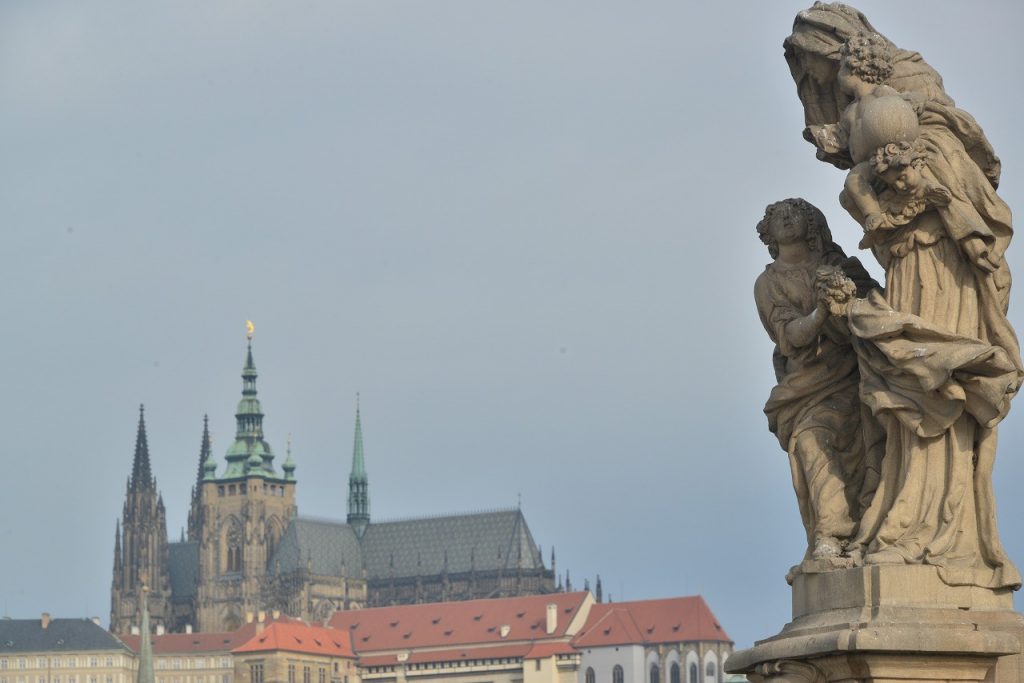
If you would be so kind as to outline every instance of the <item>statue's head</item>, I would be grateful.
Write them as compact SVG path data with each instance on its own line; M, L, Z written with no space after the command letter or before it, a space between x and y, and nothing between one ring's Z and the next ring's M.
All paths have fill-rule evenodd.
M894 65L894 48L884 37L876 33L858 33L847 40L840 48L841 64L841 70L845 67L852 76L864 82L877 85L885 82L891 76Z
M823 252L832 242L831 234L824 216L818 208L801 198L791 198L767 205L763 219L756 226L759 238L768 247L769 253L773 259L778 257L780 243L792 240L805 239L811 252Z
M921 171L926 162L927 152L922 143L917 141L890 143L878 148L870 159L872 169L876 175L897 192L906 194L911 193L918 188L922 180Z

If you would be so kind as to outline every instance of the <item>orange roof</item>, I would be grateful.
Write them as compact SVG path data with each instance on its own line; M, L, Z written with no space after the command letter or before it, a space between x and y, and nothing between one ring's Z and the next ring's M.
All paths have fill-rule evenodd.
M732 642L700 595L656 600L596 604L591 609L586 623L572 641L574 647L581 648L628 644L649 644L694 641Z
M240 644L245 642L256 633L256 623L247 623L234 632L215 632L184 634L177 633L173 634L153 635L151 639L154 654L162 655L171 654L185 654L209 652L218 652L227 653ZM140 635L121 635L117 637L133 651L139 653Z
M354 656L348 631L344 630L310 625L300 621L288 622L273 622L243 644L233 649L232 653L257 652L281 650L285 651L353 658Z
M524 658L529 653L533 646L527 643L503 645L496 646L410 652L405 660L400 662L396 653L361 656L359 662L361 666L395 666L399 664L439 663L506 658Z
M361 654L384 651L398 651L426 647L457 648L467 645L566 638L569 624L583 605L588 592L576 592L508 598L396 606L335 612L328 625L351 632L353 648ZM546 609L548 604L556 604L557 622L554 634L546 634ZM502 626L508 626L508 632L502 637Z

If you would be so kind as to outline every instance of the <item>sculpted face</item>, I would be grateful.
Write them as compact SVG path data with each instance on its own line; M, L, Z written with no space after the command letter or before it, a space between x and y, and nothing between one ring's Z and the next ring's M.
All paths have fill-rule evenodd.
M912 194L920 187L921 179L920 171L912 166L907 166L899 168L890 168L881 174L883 180L894 190L900 194L907 195Z
M805 240L807 236L807 227L804 220L798 215L791 211L782 211L776 213L769 222L769 234L776 244L781 245L796 243Z

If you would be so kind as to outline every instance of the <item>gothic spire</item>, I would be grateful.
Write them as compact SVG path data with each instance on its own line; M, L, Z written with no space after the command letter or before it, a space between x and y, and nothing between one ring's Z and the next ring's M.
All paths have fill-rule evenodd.
M118 518L116 522L115 537L114 562L114 569L115 577L122 569L121 533L120 518Z
M347 520L348 524L352 525L358 536L361 538L370 520L369 510L368 479L365 466L359 397L357 393L354 443L351 472L349 479L348 513Z
M137 435L130 486L130 490L152 490L154 483L151 470L144 415L144 405L140 404Z
M208 415L204 413L203 422L203 428L197 473L195 492L195 497L199 494L204 476L204 467L206 460L211 456L211 442L208 424Z

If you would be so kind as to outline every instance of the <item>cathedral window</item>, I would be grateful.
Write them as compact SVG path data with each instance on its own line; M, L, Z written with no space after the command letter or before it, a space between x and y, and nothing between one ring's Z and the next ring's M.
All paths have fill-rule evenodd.
M660 683L660 667L656 664L652 664L650 670L649 675L649 679L650 683Z
M670 683L681 683L680 676L680 668L678 663L673 663L670 670Z
M615 665L613 669L612 678L612 683L624 683L624 673L623 669L621 665Z
M586 671L585 678L585 683L596 683L596 678L594 670L592 667L588 667Z
M698 667L696 663L691 663L689 669L689 679L688 683L697 683L698 679Z

